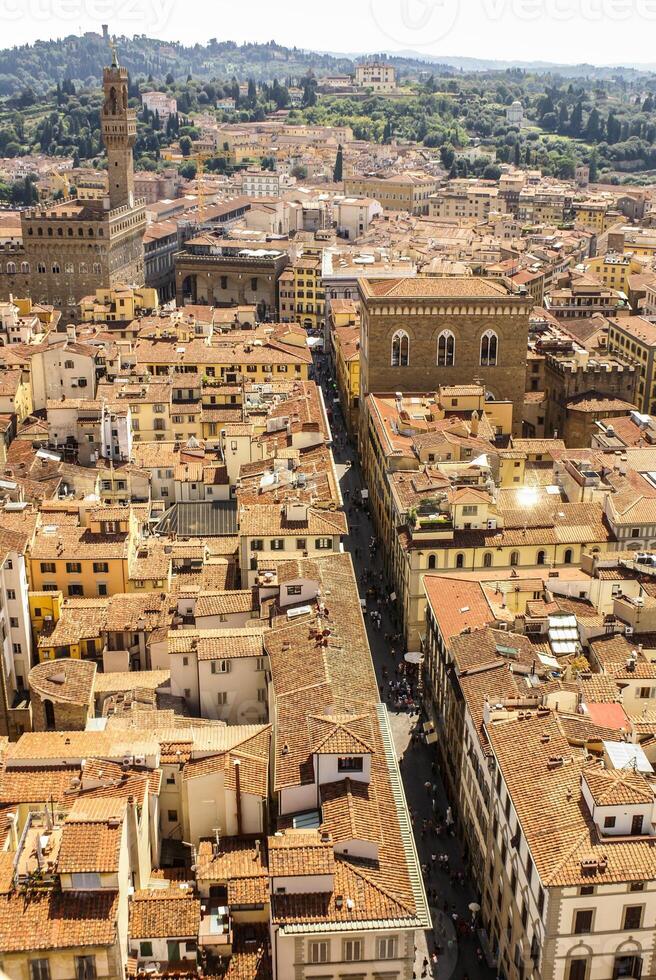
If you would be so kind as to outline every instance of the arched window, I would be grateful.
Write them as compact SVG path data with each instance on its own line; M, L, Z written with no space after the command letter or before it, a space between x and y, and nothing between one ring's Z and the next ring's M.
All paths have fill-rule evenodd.
M496 333L488 329L481 337L480 354L480 362L481 366L494 366L497 364L498 350L498 339Z
M439 333L437 344L437 366L453 366L455 362L455 338L453 332L446 330Z
M436 556L433 554L431 554L428 559L428 566L427 564L428 569L435 569L436 567Z
M39 262L37 266L37 272L40 273L44 273L46 272L46 268L45 263L41 262Z
M59 263L53 263L52 268L52 273L55 274L59 274L60 272L60 268Z
M570 564L572 563L573 555L572 549L567 548L564 554L564 563L566 564Z
M464 566L464 557L465 557L463 553L458 553L456 557L456 568L463 568Z
M87 274L87 267L86 263L80 263L79 266L79 273L82 274Z
M409 362L409 335L403 330L399 330L392 336L391 357L391 366L400 367L408 366Z
M484 554L483 565L486 569L487 568L491 567L492 563L492 555L489 551Z
M510 557L510 565L513 567L519 565L519 553L516 551L512 551Z
M29 274L30 270L30 267L29 262L22 262L21 265L21 273L24 273Z
M46 698L43 702L46 726L50 730L54 730L56 722L53 702Z
M97 275L101 274L101 267L100 263L93 263L93 273Z
M537 552L536 561L536 565L544 565L546 561L546 555L545 551L541 550Z
M16 264L13 262L7 262L7 265L6 270L8 274L14 274L16 271Z

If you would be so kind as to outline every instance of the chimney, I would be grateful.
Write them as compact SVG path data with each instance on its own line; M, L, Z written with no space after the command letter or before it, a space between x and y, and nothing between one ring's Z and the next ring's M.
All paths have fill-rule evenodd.
M236 759L234 760L235 774L236 809L237 823L237 832L240 837L242 833L242 805L241 794L240 771L240 760Z
M134 795L130 794L127 799L127 809L126 813L128 837L128 848L130 856L130 864L134 874L135 882L136 889L146 888L147 880L142 873L139 849L139 833L137 807L136 801Z

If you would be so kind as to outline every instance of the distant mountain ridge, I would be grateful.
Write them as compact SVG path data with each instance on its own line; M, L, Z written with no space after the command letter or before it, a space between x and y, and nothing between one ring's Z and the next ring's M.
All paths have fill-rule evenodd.
M190 74L199 79L215 78L221 80L253 78L258 81L301 77L311 69L318 73L342 73L352 71L356 60L376 56L370 53L344 54L285 47L273 41L263 44L238 44L232 41L212 39L205 44L187 46L141 35L117 38L120 58L134 76L151 74L160 81L170 71L177 80ZM0 50L0 96L13 94L30 87L38 94L44 93L66 77L90 85L97 84L109 55L107 39L94 31L80 36L75 35ZM502 72L512 68L577 77L605 78L620 75L629 78L650 70L651 66L613 67L558 65L540 61L518 63L462 57L438 57L414 51L381 53L402 71L415 72L422 70Z

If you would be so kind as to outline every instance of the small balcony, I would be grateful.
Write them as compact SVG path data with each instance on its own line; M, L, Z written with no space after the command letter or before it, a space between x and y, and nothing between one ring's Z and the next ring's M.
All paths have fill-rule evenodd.
M454 525L452 518L447 514L438 513L426 514L418 514L410 513L408 520L412 538L416 540L453 539Z
M233 936L233 929L228 907L211 901L201 903L201 916L198 939L200 946L212 947L212 952L220 956L230 956L232 952Z

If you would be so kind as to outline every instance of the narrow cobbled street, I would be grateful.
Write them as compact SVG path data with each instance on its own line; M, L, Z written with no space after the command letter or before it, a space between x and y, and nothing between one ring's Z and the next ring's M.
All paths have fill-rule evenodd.
M405 665L403 645L397 634L389 585L384 579L372 525L359 491L365 487L355 445L348 440L327 355L315 354L316 381L321 383L327 408L332 414L333 451L349 526L349 534L343 543L353 559L361 599L366 599L365 621L382 700L387 704L406 795L433 920L433 932L418 940L414 977L450 978L491 980L497 975L485 962L469 905L480 900L465 871L460 843L448 823L452 818L437 764L435 751L421 737L423 720L416 688L417 667Z

